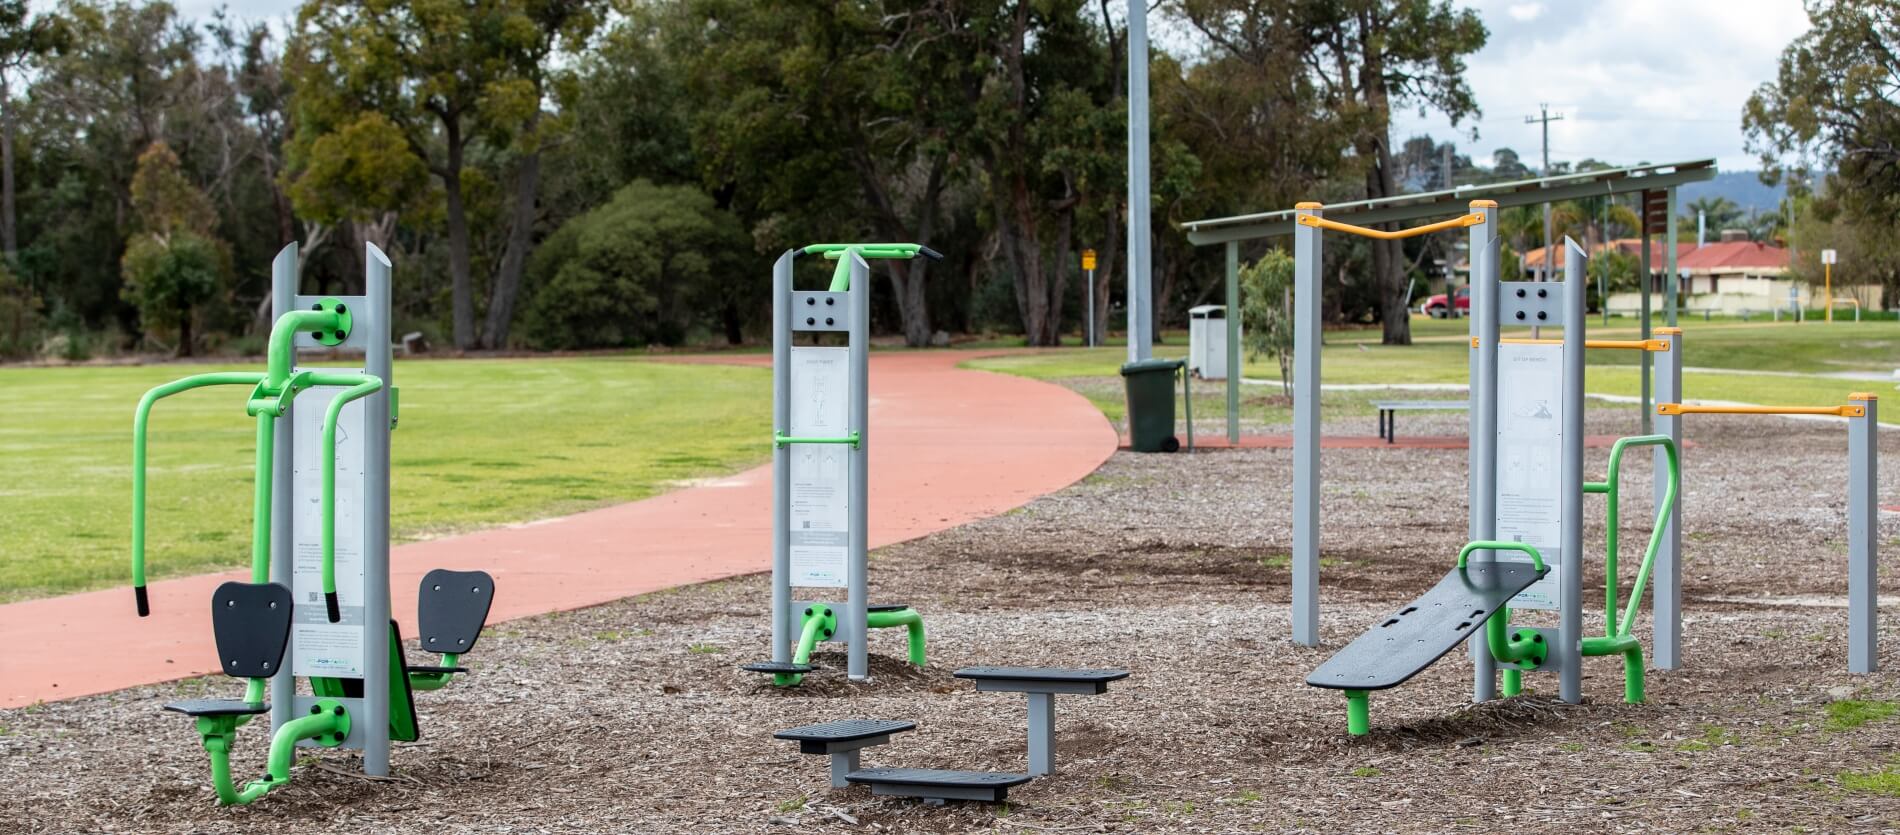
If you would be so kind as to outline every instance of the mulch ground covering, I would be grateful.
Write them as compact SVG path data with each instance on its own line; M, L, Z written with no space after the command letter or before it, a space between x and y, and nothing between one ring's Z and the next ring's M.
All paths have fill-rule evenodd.
M1850 677L1846 671L1844 429L1772 418L1696 423L1685 478L1686 667L1649 673L1649 703L1624 705L1618 659L1588 659L1583 705L1556 703L1554 677L1529 675L1530 695L1470 706L1469 662L1457 651L1401 688L1373 695L1371 735L1348 738L1342 697L1303 685L1305 674L1360 631L1421 593L1446 572L1465 534L1464 451L1374 449L1326 453L1323 648L1288 642L1291 454L1281 449L1116 457L1084 482L1011 513L881 551L872 558L873 601L910 602L927 616L932 663L922 671L904 665L901 629L874 634L870 682L846 683L842 652L820 653L822 669L797 689L777 689L737 665L767 657L767 578L741 578L492 627L466 662L476 672L443 691L417 694L425 739L396 749L393 779L364 779L347 752L302 757L291 784L247 808L217 809L191 722L157 710L167 699L240 693L238 682L200 679L0 713L0 832L493 832L784 833L810 831L1007 832L1876 831L1900 826L1900 621L1885 619L1882 674ZM1008 807L956 803L942 809L826 785L826 762L770 735L793 725L850 717L915 719L919 728L865 754L866 765L1023 770L1025 705L1021 694L977 692L950 672L974 664L1124 667L1134 674L1102 695L1058 698L1058 774L1013 790ZM1646 539L1648 466L1626 466L1625 585ZM1601 629L1602 500L1591 496L1585 623ZM242 776L263 772L265 734L244 727L235 759ZM1592 411L1590 432L1633 432L1631 410ZM1459 416L1415 419L1420 433L1455 434ZM1880 537L1889 554L1900 547L1900 518L1888 513ZM1900 495L1900 463L1888 464L1882 496ZM1600 479L1607 451L1589 450L1586 465ZM1882 450L1899 463L1900 435L1888 434ZM112 663L110 648L73 663Z

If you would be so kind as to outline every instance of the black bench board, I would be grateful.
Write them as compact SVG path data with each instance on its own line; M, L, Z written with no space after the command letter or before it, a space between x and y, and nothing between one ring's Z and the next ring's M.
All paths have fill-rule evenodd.
M886 735L915 729L915 722L896 720L848 719L797 727L776 732L773 738L806 742L846 742Z
M463 654L472 650L489 614L494 595L494 580L488 573L481 571L453 571L445 569L435 569L426 574L420 584L418 594L418 640L421 649L438 654L452 653Z
M1309 685L1323 688L1366 691L1387 689L1402 684L1483 628L1486 619L1547 573L1526 562L1495 562L1455 568L1427 593L1371 628L1326 661L1306 679Z
M222 673L232 677L265 678L277 674L288 644L292 621L292 593L287 587L276 583L251 584L232 581L221 585L214 591L212 603L212 625Z
M1129 677L1129 671L1116 669L1080 669L984 666L965 668L955 671L954 676L975 681L979 690L1001 692L1051 692L1073 694L1099 694L1107 692L1108 683Z

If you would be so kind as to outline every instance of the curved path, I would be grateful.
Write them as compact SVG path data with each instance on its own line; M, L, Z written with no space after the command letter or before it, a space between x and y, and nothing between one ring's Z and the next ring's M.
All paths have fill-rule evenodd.
M1057 385L955 366L979 354L952 351L873 353L870 371L870 545L878 548L1010 509L1075 482L1097 468L1117 447L1117 432L1085 398ZM643 500L570 516L395 547L392 553L392 593L397 618L414 628L414 590L422 574L435 567L490 570L498 588L491 622L584 607L665 588L769 570L770 465ZM0 606L0 707L15 707L211 673L217 668L206 602L218 583L249 576L241 571L152 583L153 617L140 620L125 587ZM764 365L768 356L686 358L685 360ZM768 627L769 600L758 601L761 635ZM759 427L763 446L770 429Z

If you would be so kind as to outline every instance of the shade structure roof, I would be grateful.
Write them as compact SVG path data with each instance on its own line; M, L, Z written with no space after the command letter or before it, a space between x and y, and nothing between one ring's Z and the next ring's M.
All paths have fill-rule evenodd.
M1463 213L1472 199L1494 200L1503 208L1592 197L1673 188L1682 184L1712 179L1718 171L1713 158L1683 162L1650 164L1504 182L1461 186L1452 189L1333 204L1324 208L1326 218L1359 225L1449 217ZM1190 241L1198 246L1286 235L1293 232L1295 210L1290 209L1193 221L1183 224Z

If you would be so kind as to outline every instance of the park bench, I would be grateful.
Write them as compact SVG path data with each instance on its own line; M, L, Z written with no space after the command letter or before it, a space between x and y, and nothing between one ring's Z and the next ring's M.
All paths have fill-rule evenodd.
M779 732L774 737L798 741L802 753L829 755L833 787L854 783L868 785L874 795L916 797L931 805L941 805L953 799L996 803L1005 801L1008 789L1054 773L1055 696L1059 694L1098 694L1106 692L1109 683L1129 677L1126 670L1017 667L972 667L955 671L954 676L974 681L979 692L1025 692L1028 697L1028 773L906 768L858 768L859 753L863 748L888 742L891 734L914 729L914 722L856 719L803 726Z
M1387 440L1388 444L1394 443L1396 434L1396 412L1402 410L1469 410L1468 400L1448 401L1403 400L1377 400L1372 402L1379 415L1379 437Z

